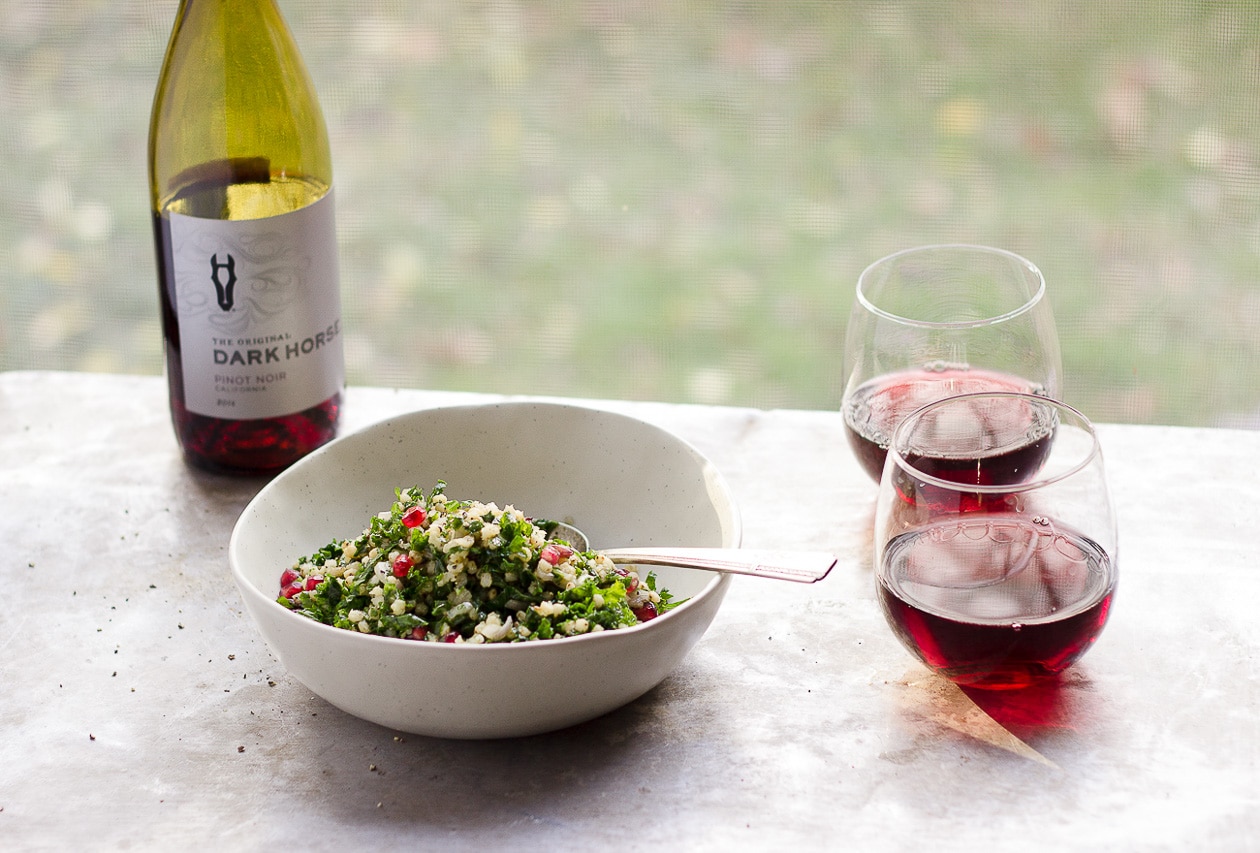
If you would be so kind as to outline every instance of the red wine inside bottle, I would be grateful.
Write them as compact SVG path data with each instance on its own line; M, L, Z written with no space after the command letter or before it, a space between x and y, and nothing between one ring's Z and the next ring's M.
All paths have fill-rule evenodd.
M208 372L193 365L202 375L200 410L190 407L186 384L185 357L179 314L170 217L155 215L154 226L159 260L158 275L171 416L176 435L187 460L197 467L222 473L265 474L281 469L335 437L341 408L340 321L332 312L330 322L313 321L307 324L311 334L280 332L268 334L208 333L208 353L203 339L199 364L213 368ZM315 384L303 397L294 397L291 383L301 359L326 361L312 366ZM208 311L220 310L217 296L204 287L197 302ZM238 275L229 298L235 312L240 298L249 299ZM233 256L233 271L246 266Z

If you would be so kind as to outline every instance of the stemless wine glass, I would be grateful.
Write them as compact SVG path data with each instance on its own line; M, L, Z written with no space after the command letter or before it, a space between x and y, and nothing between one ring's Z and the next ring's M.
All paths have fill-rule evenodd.
M848 440L860 464L878 482L892 433L901 418L932 400L961 393L995 390L1039 393L1052 398L1060 394L1061 359L1058 339L1042 273L1029 261L1005 250L969 245L938 245L905 250L876 261L860 275L847 330L845 348L845 386L842 407Z
M876 503L875 566L878 596L887 620L902 643L929 668L959 684L992 689L1023 688L1057 675L1081 657L1100 635L1108 618L1117 579L1117 530L1098 441L1091 423L1075 409L1037 394L987 391L936 400L906 416L894 431Z

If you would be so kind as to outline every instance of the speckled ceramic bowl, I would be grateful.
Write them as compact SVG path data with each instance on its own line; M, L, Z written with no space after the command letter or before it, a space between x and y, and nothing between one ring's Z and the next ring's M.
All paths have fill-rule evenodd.
M417 411L375 425L332 442L279 475L252 500L238 520L229 545L230 566L251 617L282 664L309 689L345 712L399 731L450 738L493 738L537 734L586 721L626 704L654 687L674 669L709 626L728 588L730 576L682 569L656 568L661 584L687 602L653 620L630 628L579 637L499 645L449 645L370 636L319 624L276 603L281 570L336 538L356 537L373 513L390 507L396 487L419 486L427 490L441 478L450 497L514 505L532 516L570 521L589 533L596 547L658 544L737 547L740 539L740 520L726 482L700 453L667 431L626 416L583 406L541 402L505 402Z

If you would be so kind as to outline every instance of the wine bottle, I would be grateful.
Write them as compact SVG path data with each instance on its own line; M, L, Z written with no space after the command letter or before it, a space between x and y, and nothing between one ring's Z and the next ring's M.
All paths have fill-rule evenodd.
M290 32L274 0L181 0L157 85L151 116L148 159L166 370L173 427L186 460L196 467L224 473L267 474L277 471L336 436L344 388L344 365L330 147L314 88Z

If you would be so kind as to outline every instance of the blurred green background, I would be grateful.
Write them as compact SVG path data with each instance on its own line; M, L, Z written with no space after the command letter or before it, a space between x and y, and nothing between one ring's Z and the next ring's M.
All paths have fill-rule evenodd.
M636 0L425 0L280 0L319 90L334 148L349 380L356 384L821 409L838 408L844 330L856 276L873 259L911 245L955 241L993 244L1025 255L1044 270L1064 352L1067 399L1098 421L1260 426L1260 4L1249 2L859 2ZM0 368L161 373L161 346L145 172L148 112L176 0L0 0L0 157Z

